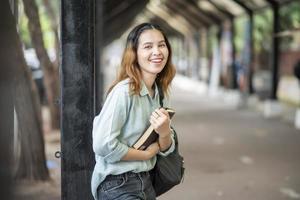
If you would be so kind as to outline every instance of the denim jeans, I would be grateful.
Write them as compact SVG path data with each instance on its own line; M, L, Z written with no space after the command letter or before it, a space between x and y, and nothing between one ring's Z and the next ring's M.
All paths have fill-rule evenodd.
M156 198L155 192L150 178L149 172L134 173L132 172L128 172L118 175L111 175L107 176L105 180L100 184L97 191L98 193L98 200L155 200Z

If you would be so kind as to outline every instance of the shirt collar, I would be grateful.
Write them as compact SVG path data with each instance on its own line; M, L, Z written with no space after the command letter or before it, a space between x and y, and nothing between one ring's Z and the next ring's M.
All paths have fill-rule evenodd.
M143 80L140 82L142 83L141 86L142 86L140 91L140 95L143 96L147 95L148 93L149 95L149 92ZM158 92L158 88L156 82L154 83L155 87L155 95L153 96L157 96Z

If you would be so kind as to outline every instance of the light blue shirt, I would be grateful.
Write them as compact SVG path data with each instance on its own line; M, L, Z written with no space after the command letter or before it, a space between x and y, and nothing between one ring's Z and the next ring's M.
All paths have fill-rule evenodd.
M91 181L92 193L95 199L97 199L97 189L100 183L104 180L107 175L116 175L131 171L136 173L151 170L154 166L156 162L156 156L147 161L121 161L122 157L125 156L128 150L137 140L150 124L149 119L154 110L160 107L159 100L159 95L156 83L155 86L155 93L153 98L151 97L143 81L142 83L142 87L139 95L131 95L129 88L129 79L125 79L117 84L109 94L107 97L100 114L95 117L93 123L93 149L95 153L96 164L95 165ZM172 137L172 144L166 152L159 152L160 155L165 156L174 151L175 146L173 134ZM166 99L164 102L164 107L169 107L169 103Z

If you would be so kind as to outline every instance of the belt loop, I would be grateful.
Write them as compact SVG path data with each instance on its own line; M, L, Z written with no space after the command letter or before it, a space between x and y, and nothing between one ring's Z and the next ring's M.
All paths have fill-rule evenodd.
M126 183L128 179L128 173L124 173L124 178Z

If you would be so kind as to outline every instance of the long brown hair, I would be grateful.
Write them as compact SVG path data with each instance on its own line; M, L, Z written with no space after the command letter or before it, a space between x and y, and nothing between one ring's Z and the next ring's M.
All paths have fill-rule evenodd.
M121 65L119 72L116 79L110 87L107 94L111 91L116 84L125 79L128 78L130 79L130 91L134 94L138 95L141 89L141 81L142 79L140 66L138 65L137 56L138 41L140 36L142 32L146 30L153 29L157 30L161 32L163 36L169 52L169 55L165 66L161 72L157 75L156 82L160 88L161 87L164 94L168 96L169 90L169 86L175 75L176 71L175 67L172 63L172 52L170 44L164 32L158 25L150 23L143 23L138 25L132 29L127 38L126 45L122 58Z

